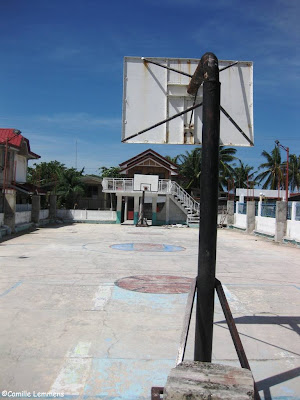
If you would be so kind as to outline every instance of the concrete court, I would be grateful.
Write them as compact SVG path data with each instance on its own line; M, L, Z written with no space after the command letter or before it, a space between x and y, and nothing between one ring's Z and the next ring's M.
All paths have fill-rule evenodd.
M115 280L136 275L170 275L194 278L197 269L198 229L157 227L139 228L132 226L85 224L74 224L66 226L47 227L0 243L0 311L1 315L0 338L0 397L3 390L21 393L24 399L28 393L60 393L69 398L86 398L134 400L150 399L150 386L164 386L169 370L174 367L184 313L187 294L142 293L123 289L115 285ZM267 240L235 231L222 229L218 231L217 276L222 282L262 398L279 400L300 399L299 292L299 248L276 244ZM216 362L240 366L219 304L216 299L213 356ZM163 244L185 247L183 251L155 251L154 244ZM109 247L115 244L135 244L137 251L129 247L124 251ZM186 358L192 360L193 329L192 325Z

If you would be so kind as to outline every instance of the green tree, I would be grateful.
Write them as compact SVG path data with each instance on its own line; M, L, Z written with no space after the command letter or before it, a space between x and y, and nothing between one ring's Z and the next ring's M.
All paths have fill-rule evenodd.
M192 188L199 188L200 186L201 165L202 157L202 148L198 147L189 152L187 150L185 154L181 154L177 156L177 162L179 166L179 171L181 183L184 188L188 190Z
M118 167L110 167L108 168L104 166L104 167L99 168L101 177L107 177L116 178L121 177L120 173L121 169Z
M59 181L57 189L58 201L58 206L63 206L67 209L74 208L75 203L77 203L79 197L85 195L86 186L81 180L83 173L84 169L78 172L75 168L71 168L63 171L60 175Z
M27 181L41 187L43 187L47 190L55 190L55 188L58 183L60 175L66 170L65 165L55 160L55 161L36 163L33 164L33 167L28 167L27 177Z
M244 164L240 159L238 160L239 164L238 165L234 164L233 173L233 177L235 182L235 186L239 188L247 188L250 183L251 187L254 183L254 176L255 172L252 172L254 168L254 167L247 165L249 164Z
M282 164L281 160L281 156L279 147L275 146L273 150L269 153L263 149L262 156L267 160L259 166L259 170L264 168L264 171L258 174L256 178L259 184L263 183L262 189L269 189L274 190L278 189L283 181Z
M232 163L236 159L235 155L237 150L235 148L220 146L219 149L219 188L221 191L225 189L226 190L227 189L228 179L231 179L234 173L233 166L232 168L231 161Z
M292 192L296 190L299 191L300 189L300 156L296 156L295 154L291 154L289 157L289 185Z
M180 156L178 155L177 155L173 157L168 155L164 157L166 158L166 159L176 165L178 165L178 160Z
M176 157L176 161L179 166L180 178L181 176L183 187L188 190L192 188L200 188L201 165L202 163L202 147L196 147L191 152L185 151L187 152ZM220 146L219 149L219 186L220 190L223 190L223 186L227 187L227 182L228 178L232 176L233 170L230 164L235 158L236 149L235 148Z

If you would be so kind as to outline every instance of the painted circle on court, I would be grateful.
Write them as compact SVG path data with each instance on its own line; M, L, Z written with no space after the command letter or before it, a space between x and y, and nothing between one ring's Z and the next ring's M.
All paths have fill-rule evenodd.
M180 246L171 245L165 244L143 243L125 243L123 244L116 244L109 246L113 249L124 251L128 251L147 252L169 252L184 251L185 249L184 247Z
M115 285L126 290L144 293L167 294L174 294L185 293L189 292L192 281L192 279L186 277L166 275L137 275L119 279L115 283Z

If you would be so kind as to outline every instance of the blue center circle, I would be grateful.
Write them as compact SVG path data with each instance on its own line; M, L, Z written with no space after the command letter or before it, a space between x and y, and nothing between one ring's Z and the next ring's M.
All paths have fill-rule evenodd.
M113 249L124 251L149 252L169 252L184 251L185 249L184 247L165 244L142 243L125 243L123 244L116 244L109 246Z

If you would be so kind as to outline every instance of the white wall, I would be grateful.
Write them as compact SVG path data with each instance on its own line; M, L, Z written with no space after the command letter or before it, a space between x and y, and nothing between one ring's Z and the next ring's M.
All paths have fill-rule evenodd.
M15 223L16 225L21 224L27 223L31 222L31 211L24 211L22 212L16 212L15 215Z
M45 210L40 210L39 215L39 219L42 220L47 219L49 216L49 210L47 209L43 209Z
M245 214L234 214L234 221L235 221L234 225L239 228L246 229L247 227L247 215Z
M15 156L16 164L16 182L18 182L22 183L26 182L27 168L27 161L26 157L18 155Z
M85 221L83 220L105 221L116 221L116 211L112 211L90 210L57 210L57 217L61 218L65 220L80 220Z
M271 235L275 235L276 220L275 218L267 217L255 217L255 230L259 232L264 233Z
M236 191L236 195L239 196L239 201L242 202L244 201L244 198L254 196L254 197L259 198L262 193L266 199L270 198L272 199L277 199L279 194L279 196L283 201L286 197L286 191L281 189L278 193L278 190L274 190L256 189L247 189L237 188Z
M289 239L293 240L300 241L300 221L295 221L288 220L287 223L287 232L286 237Z

